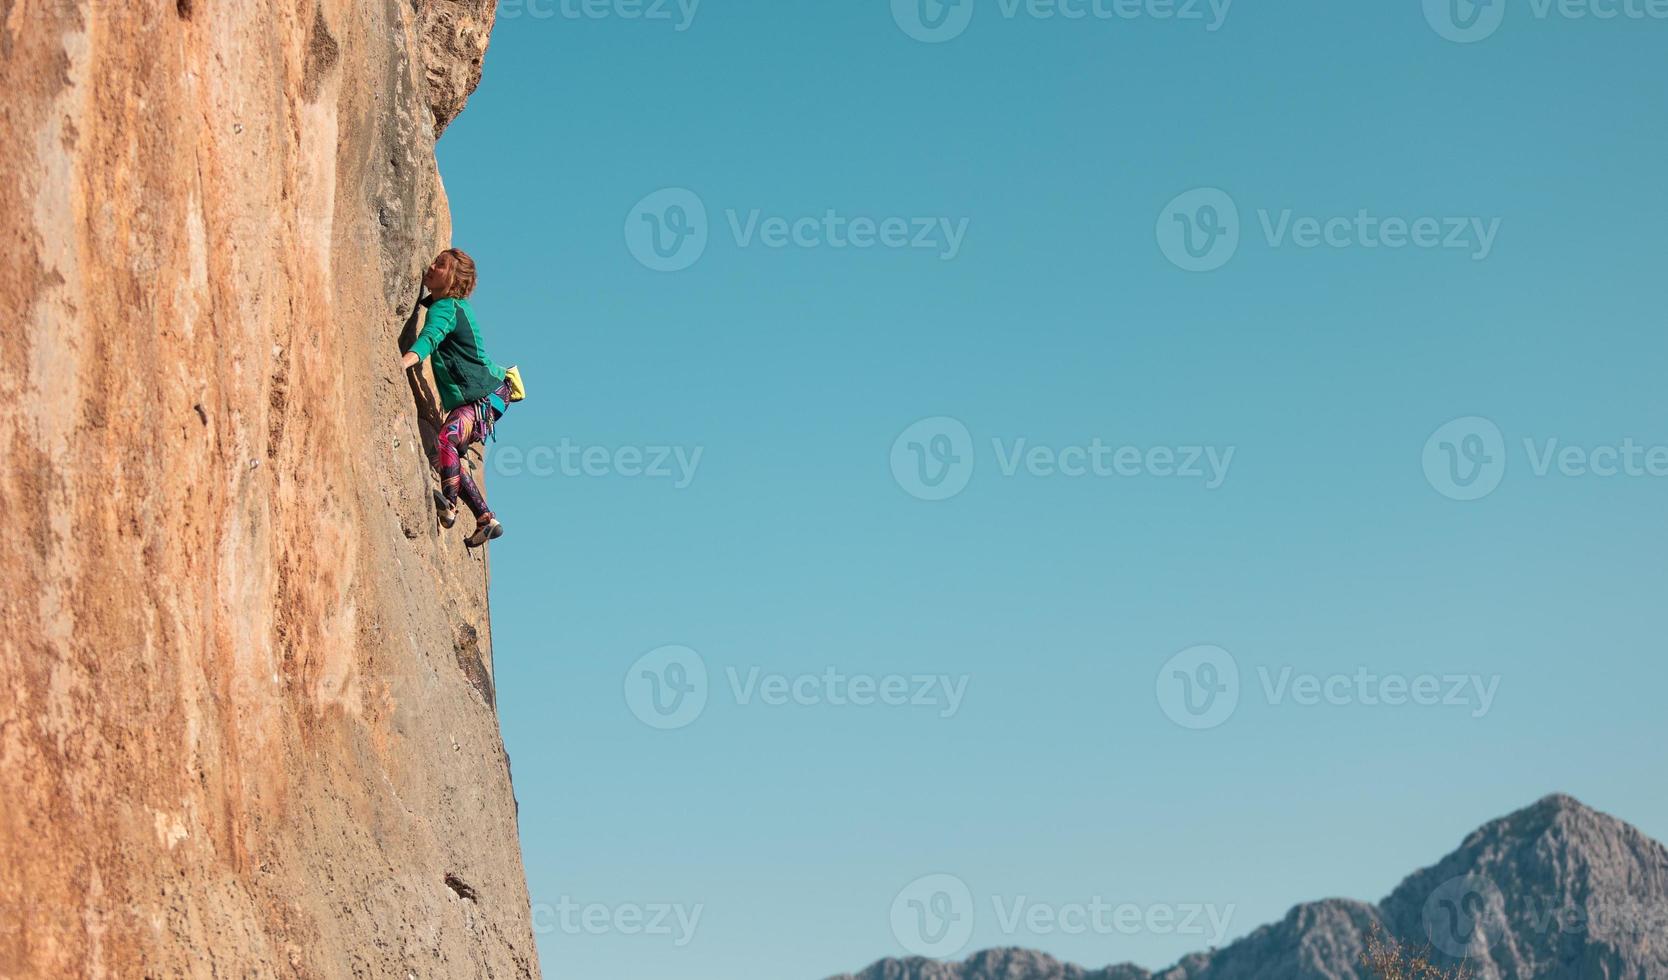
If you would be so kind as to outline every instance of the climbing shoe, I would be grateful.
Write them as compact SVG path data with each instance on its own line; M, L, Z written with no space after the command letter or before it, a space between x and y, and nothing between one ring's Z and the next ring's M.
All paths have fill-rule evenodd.
M504 530L502 524L494 518L490 518L478 524L475 530L465 541L466 547L477 548L489 541L502 537Z
M433 492L437 511L438 521L441 527L448 529L453 527L456 523L458 514L457 508L449 503L441 492L437 490Z

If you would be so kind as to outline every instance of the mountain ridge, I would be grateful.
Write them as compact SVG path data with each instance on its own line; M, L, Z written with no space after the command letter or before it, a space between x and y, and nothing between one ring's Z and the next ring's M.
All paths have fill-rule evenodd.
M1659 980L1668 974L1668 921L1668 848L1621 820L1591 808L1568 794L1554 793L1468 833L1457 848L1436 863L1410 873L1378 904L1333 897L1296 905L1284 916L1219 949L1191 954L1156 972L1126 962L1094 970L1063 962L1031 949L1003 947L981 951L956 964L917 957L882 959L857 974L842 974L829 980L1367 980L1359 957L1373 929L1429 951L1432 961L1442 965L1468 964L1479 980Z

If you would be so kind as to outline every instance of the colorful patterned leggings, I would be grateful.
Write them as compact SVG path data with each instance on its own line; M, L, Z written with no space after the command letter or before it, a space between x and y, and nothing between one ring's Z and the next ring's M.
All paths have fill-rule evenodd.
M461 454L472 444L490 434L501 415L486 398L478 402L457 407L448 414L437 437L437 458L443 494L449 505L455 507L460 495L478 521L492 516L478 484L461 465ZM495 392L504 403L508 403L508 384Z

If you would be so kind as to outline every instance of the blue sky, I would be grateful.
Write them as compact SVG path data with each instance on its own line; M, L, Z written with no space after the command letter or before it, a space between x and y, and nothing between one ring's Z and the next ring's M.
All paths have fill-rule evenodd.
M509 535L492 545L495 662L545 974L558 977L821 978L923 947L953 958L993 944L1031 946L1089 966L1132 960L1152 968L1281 916L1295 902L1339 894L1375 901L1478 824L1560 789L1668 838L1662 693L1667 682L1661 557L1668 535L1668 401L1662 385L1668 97L1661 83L1661 19L1577 17L1524 0L1451 13L1440 2L1239 4L1186 21L1160 2L1038 5L989 0L921 13L909 3L706 0L695 7L543 1L505 6L478 94L439 145L459 244L481 262L477 308L495 357L523 367L532 395L505 419L487 486ZM1139 909L1139 929L1060 927L1094 900ZM1166 927L1164 910L1223 914L1220 931ZM962 932L923 926L941 896Z

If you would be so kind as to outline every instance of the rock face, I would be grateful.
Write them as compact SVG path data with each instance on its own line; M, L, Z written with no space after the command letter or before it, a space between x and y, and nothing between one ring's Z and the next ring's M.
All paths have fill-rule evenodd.
M429 89L437 136L456 118L481 80L483 61L495 18L497 0L422 0L419 13L425 76Z
M1668 970L1668 849L1626 824L1558 794L1483 827L1437 865L1411 875L1379 906L1334 899L1297 906L1279 923L1263 927L1224 949L1193 955L1157 974L1128 964L1090 972L1037 953L1011 949L985 951L957 965L914 959L880 961L861 973L834 980L1368 980L1358 960L1373 927L1428 952L1439 965L1466 963L1480 980L1662 980Z
M485 563L435 527L423 433L434 419L426 383L407 383L396 358L410 334L419 272L450 235L432 142L478 79L493 0L0 0L0 171L6 175L6 274L0 277L0 432L13 457L0 472L0 503L12 521L0 559L0 684L0 977L537 977L508 765L493 709Z

